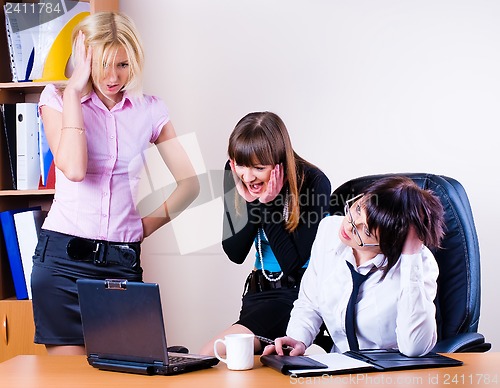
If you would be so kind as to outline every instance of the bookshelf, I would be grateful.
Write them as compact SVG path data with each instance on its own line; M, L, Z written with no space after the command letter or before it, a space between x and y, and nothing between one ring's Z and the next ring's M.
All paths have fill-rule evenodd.
M31 300L16 300L5 247L2 234L0 232L0 362L19 354L46 354L45 346L33 344L34 327ZM9 54L5 29L5 16L3 7L7 1L0 0L0 59L0 104L9 104L25 102L38 102L39 95L48 82L11 82L12 78L9 60ZM40 206L45 210L49 210L55 191L50 189L40 190L13 190L8 163L8 156L6 150L5 136L0 136L0 211L14 209L23 207ZM119 10L119 0L83 0L90 4L91 13L114 10ZM24 3L37 2L34 0L10 0L9 2Z

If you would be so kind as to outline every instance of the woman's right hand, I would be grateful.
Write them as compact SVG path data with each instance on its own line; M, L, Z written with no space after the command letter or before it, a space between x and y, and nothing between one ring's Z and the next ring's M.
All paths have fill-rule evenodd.
M268 203L274 201L274 200L280 192L283 187L284 183L284 179L283 166L278 163L271 172L269 180L267 186L266 190L262 196L260 196L259 201L262 203Z
M274 345L269 345L264 348L262 355L274 354L275 353L279 355L285 355L285 351L284 348L287 348L286 354L293 356L300 356L304 354L306 350L306 345L302 342L294 339L291 337L287 336L285 337L281 337L276 339ZM292 350L288 349L292 347Z
M66 90L72 90L80 94L84 91L88 83L91 73L92 53L92 49L89 45L88 49L85 48L85 35L80 30L76 39L75 50L73 53L75 67L66 87Z
M236 172L235 165L233 160L230 160L230 165L233 176L235 183L236 188L240 196L244 198L247 202L251 202L255 201L258 197L252 195L248 190L246 186L238 176Z

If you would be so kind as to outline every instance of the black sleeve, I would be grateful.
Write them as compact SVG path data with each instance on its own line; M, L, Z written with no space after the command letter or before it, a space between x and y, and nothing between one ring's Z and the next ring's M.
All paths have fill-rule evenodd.
M251 203L246 202L238 193L236 189L234 180L228 161L225 166L224 181L224 212L223 229L222 246L225 253L232 262L239 264L243 263L247 256L251 248L259 226L260 212L260 204L258 200ZM238 208L236 205L236 200L238 200Z
M331 185L329 180L322 172L317 169L311 167L306 169L306 177L301 189L299 202L301 210L300 214L301 218L298 226L293 233L286 232L284 222L264 222L264 230L269 241L271 247L284 274L287 275L302 267L310 257L311 249L320 221L329 212L329 203L331 191ZM272 212L278 210L267 208ZM264 212L264 217L270 212Z
M284 222L282 218L284 198L286 189L271 203L263 204L257 200L250 203L241 198L237 192L231 170L227 161L225 168L224 183L224 196L223 249L231 261L240 264L244 262L253 244L259 227L263 226L265 232L272 250L283 272L287 275L302 267L309 258L319 223L329 209L329 202L331 191L330 181L320 170L310 167L306 168L305 179L299 194L300 198L301 218L298 226L292 234L286 231ZM238 198L240 205L237 209L235 198Z

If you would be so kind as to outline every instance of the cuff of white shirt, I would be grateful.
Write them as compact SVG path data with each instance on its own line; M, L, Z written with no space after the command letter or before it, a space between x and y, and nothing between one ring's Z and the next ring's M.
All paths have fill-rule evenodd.
M286 335L290 337L305 344L306 348L310 346L313 342L315 338L311 333L306 330L302 328L288 328Z
M418 283L423 281L423 268L422 251L411 255L405 254L401 254L401 279L405 281L408 280L413 283ZM423 245L422 248L423 251Z

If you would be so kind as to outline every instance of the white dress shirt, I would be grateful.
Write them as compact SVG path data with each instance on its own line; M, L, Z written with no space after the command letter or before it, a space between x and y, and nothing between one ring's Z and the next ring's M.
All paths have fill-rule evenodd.
M360 274L366 274L375 266L378 270L374 273L361 285L355 310L356 318L356 332L360 349L386 349L395 348L409 356L423 355L433 348L437 340L437 332L434 301L437 289L438 266L432 253L425 245L419 253L411 255L402 255L383 280L383 268L387 262L386 256L380 254L357 268L352 249L341 242L338 235L343 216L330 216L321 221L312 249L310 263L302 279L298 299L295 301L286 334L310 347L324 321L334 342L332 352L344 352L349 350L346 334L345 321L346 310L352 289L352 277L346 261L351 262Z

